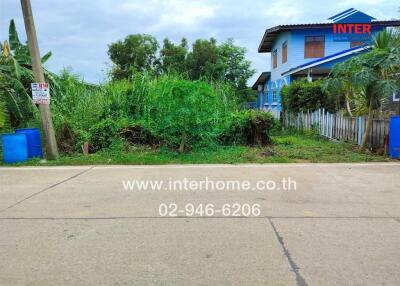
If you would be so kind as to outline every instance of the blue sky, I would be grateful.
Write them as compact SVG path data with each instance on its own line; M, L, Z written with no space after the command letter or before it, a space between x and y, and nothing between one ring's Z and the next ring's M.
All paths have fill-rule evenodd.
M281 0L272 1L200 0L187 1L183 0L79 0L31 0L37 29L41 54L52 50L53 56L46 66L51 70L57 72L66 67L81 75L86 81L96 83L105 79L110 65L107 54L107 45L130 34L145 33L153 35L161 42L165 36L178 43L183 36L191 42L195 39L215 37L219 41L223 41L230 37L234 38L236 43L248 49L248 56L257 72L250 82L261 72L269 69L269 54L257 54L257 49L265 29L280 24L322 22L331 16L349 8L358 9L380 20L400 18L399 10L400 4L399 0L349 0L324 2L320 0L299 1ZM21 39L26 40L19 0L0 0L0 41L8 38L8 25L11 18L15 19Z

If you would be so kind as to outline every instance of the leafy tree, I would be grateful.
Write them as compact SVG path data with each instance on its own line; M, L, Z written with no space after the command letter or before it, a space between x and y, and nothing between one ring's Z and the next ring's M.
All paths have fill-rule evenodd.
M187 55L187 69L190 79L195 80L201 78L205 78L208 80L220 80L228 82L235 86L237 93L243 97L248 94L247 85L247 81L255 72L255 70L251 68L251 62L245 59L246 49L235 45L233 39L229 39L218 46L215 39L211 38L210 40L196 40L192 47L192 51Z
M153 36L144 34L128 35L123 41L120 40L109 45L108 53L112 62L115 63L111 73L113 80L128 79L131 77L133 72L141 72L148 71L155 72L156 67L158 64L157 52L159 47L159 43Z
M225 42L218 46L218 54L223 64L223 73L222 78L227 81L232 82L238 90L244 91L247 87L247 81L255 72L255 70L251 68L251 62L245 59L246 52L246 48L234 45L234 40L231 38Z
M209 40L205 40L199 39L194 42L192 47L192 51L188 54L187 61L187 67L189 74L190 79L195 80L205 77L209 80L217 80L223 78L224 65L222 61L219 56L219 53L217 44L216 39L212 38Z
M160 56L160 60L162 67L162 72L166 73L170 71L176 72L179 74L186 73L186 63L188 51L188 44L186 39L182 38L181 42L178 46L172 43L166 38L163 43L163 46L160 52L161 58Z
M173 72L186 77L192 80L204 79L210 81L226 81L235 86L238 93L242 95L248 94L247 85L247 80L256 72L251 67L251 62L245 59L246 52L245 48L235 45L233 39L229 39L225 42L219 45L214 38L208 40L198 39L193 43L190 52L187 41L184 37L179 44L174 44L168 39L164 39L162 47L157 58L159 44L154 37L147 35L137 34L128 36L123 41L119 41L110 45L108 53L114 65L111 73L113 80L129 79L134 71L141 73L150 71L150 74L157 75L164 73Z

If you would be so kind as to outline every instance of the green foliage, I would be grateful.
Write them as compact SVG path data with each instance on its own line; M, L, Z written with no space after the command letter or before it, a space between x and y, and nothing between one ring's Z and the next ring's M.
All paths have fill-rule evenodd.
M0 99L0 130L5 129L7 126L8 110L7 112L6 106L1 97Z
M220 80L227 81L233 84L239 92L243 93L246 89L247 85L247 81L255 72L255 70L251 68L251 62L245 59L246 49L235 45L233 39L229 39L218 46L215 39L211 38L210 40L203 40L199 39L194 42L192 50L187 57L187 72L189 73L190 79L195 80L202 78L205 78L211 80Z
M153 36L142 34L128 35L123 41L118 41L109 45L108 53L111 60L114 64L113 70L111 72L113 80L129 79L133 72L153 71L157 64L157 58L156 54L159 47L157 40Z
M120 127L117 122L110 118L108 118L99 122L94 125L89 129L90 137L90 141L91 151L97 152L96 151L110 147L113 143L118 137L118 131Z
M236 88L242 93L246 91L247 87L247 81L250 77L254 75L255 70L251 68L251 62L245 59L246 53L246 49L242 47L235 45L233 39L228 39L227 41L222 43L218 48L219 57L222 59L223 65L223 75L222 79L233 83Z
M270 133L277 123L271 113L253 110L241 110L243 111L234 112L230 114L227 126L220 138L221 142L226 145L235 144L241 144L254 146L255 145L263 146L271 143Z
M245 135L244 131L245 127L249 124L250 120L250 110L243 110L239 111L230 113L229 121L227 123L224 131L219 138L221 143L225 145L235 144L243 144L245 140Z
M177 147L184 148L184 146L192 147L196 145L212 144L216 142L217 137L221 133L228 114L233 104L229 100L229 96L226 92L226 86L213 86L203 81L191 81L169 76L163 76L159 78L152 80L149 84L148 92L144 99L143 124L154 134L155 134L172 146Z
M188 51L188 44L186 39L182 38L180 45L173 44L170 40L166 38L163 43L163 46L160 52L160 56L162 68L162 72L165 73L171 72L175 72L179 74L185 73L187 71L186 67L186 63Z
M254 73L245 57L245 49L234 45L233 39L219 45L214 39L196 41L189 52L187 41L184 38L178 46L166 39L160 52L157 40L150 35L131 35L109 46L109 54L114 66L112 72L113 81L99 86L88 84L66 70L57 77L45 70L46 80L50 83L52 95L52 110L57 140L62 152L67 153L80 152L82 143L89 142L93 152L122 148L127 144L147 144L153 146L163 145L182 151L201 146L216 146L233 125L240 124L241 139L237 142L247 143L243 137L264 134L259 130L254 128L254 123L264 128L270 128L265 120L258 121L263 115L253 116L251 112L245 112L243 123L233 123L237 119L239 92L246 90L246 81ZM27 45L21 44L13 21L10 22L9 42L1 46L2 52L0 63L0 129L5 125L9 116L12 127L26 126L39 120L37 109L32 103L30 95L30 83L34 81ZM42 57L42 63L52 57L50 52ZM256 134L251 133L256 129Z
M5 104L9 114L10 123L11 127L17 127L25 125L38 117L38 113L37 109L33 104L30 95L30 84L34 81L30 57L27 45L21 43L13 20L11 20L9 27L9 39L1 45L0 66L0 96L3 100ZM58 88L54 75L44 69L46 80L50 85L52 90ZM46 62L51 57L51 53L48 53L42 57L42 63Z
M66 150L80 150L80 145L90 140L90 128L105 118L108 108L107 99L104 87L98 87L87 85L75 75L70 74L68 71L63 71L59 78L59 82L60 88L52 94L52 109L54 125L56 130L56 137L59 145L64 146ZM67 140L68 146L65 145Z
M320 80L311 82L308 82L303 80L295 81L289 85L282 88L281 92L282 104L284 109L292 113L312 111L316 110L320 108L324 108L330 112L335 112L337 109L337 102L336 97L332 95L325 92L323 88L324 82Z
M246 49L235 45L233 39L229 39L225 42L218 44L214 37L208 40L198 39L192 44L192 48L189 52L188 42L184 37L177 46L168 39L164 39L162 48L158 51L159 45L156 39L149 35L136 34L127 36L123 41L119 41L110 45L108 53L114 65L111 71L112 80L129 79L136 73L146 73L152 75L156 75L172 73L191 80L224 81L231 83L236 89L236 92L244 97L248 92L247 87L247 80L256 72L251 67L251 62L245 59Z
M193 44L192 49L187 58L187 66L190 78L190 79L195 80L200 79L202 76L210 80L216 80L221 78L223 73L223 61L219 58L217 42L213 37L209 40L204 40L200 39L196 40Z
M238 105L234 91L231 85L219 82L210 83L202 80L191 81L170 74L155 78L148 75L136 73L131 81L119 81L96 87L90 86L81 81L77 77L65 72L60 76L60 90L54 97L54 104L53 111L57 133L57 137L64 150L79 150L82 143L86 141L90 142L92 152L120 146L113 143L123 138L129 142L136 144L142 144L157 145L162 144L181 151L196 148L200 146L213 146L221 143L226 144L264 145L270 143L269 131L274 127L274 120L271 114L249 110L243 111L238 111ZM74 146L65 146L65 142L70 142Z
M384 30L376 35L374 39L374 46L372 50L341 63L335 65L327 82L326 88L338 94L344 91L351 95L347 97L356 114L361 115L368 113L369 106L373 110L379 109L385 99L395 91L400 89L400 80L398 75L400 72L400 35L390 30Z
M86 141L90 142L93 152L110 147L112 141L122 137L129 141L141 144L146 141L149 145L163 143L173 148L191 149L196 146L211 146L219 143L219 139L231 122L232 112L236 111L238 106L233 89L229 84L215 82L211 84L205 81L189 81L173 75L165 75L155 78L150 75L135 73L131 81L119 81L95 87L86 84L67 72L63 72L59 79L61 88L55 95L53 99L53 112L59 145L71 141L65 150L79 150L82 143ZM144 134L146 138L133 138Z

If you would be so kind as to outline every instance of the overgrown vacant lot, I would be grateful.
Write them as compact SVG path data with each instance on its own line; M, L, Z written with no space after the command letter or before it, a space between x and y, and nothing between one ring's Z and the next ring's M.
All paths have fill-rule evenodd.
M31 160L22 165L35 165L39 166L56 165L85 165L140 164L186 164L225 163L229 164L242 163L297 163L302 162L319 163L350 162L378 162L391 161L387 157L359 152L355 146L346 143L330 141L320 137L310 134L282 134L280 135L273 135L273 145L266 147L226 146L217 146L213 148L196 149L183 154L163 148L156 150L141 146L131 146L125 151L116 151L114 150L102 151L86 156L80 155L64 156L55 161L43 162L39 160Z

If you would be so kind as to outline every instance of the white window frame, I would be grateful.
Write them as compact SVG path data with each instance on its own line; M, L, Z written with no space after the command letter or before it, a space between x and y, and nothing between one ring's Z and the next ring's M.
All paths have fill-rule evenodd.
M266 100L263 105L264 107L268 107L269 105L268 101L269 91L269 87L267 81L264 85L264 90L263 90L265 97Z
M273 105L277 105L278 101L277 100L277 86L276 82L273 82L272 85L272 103Z

